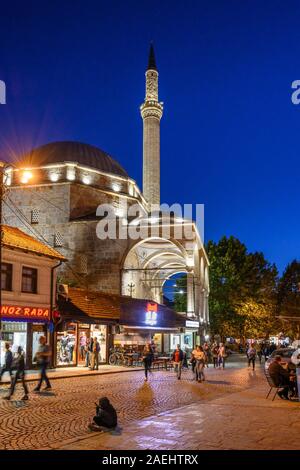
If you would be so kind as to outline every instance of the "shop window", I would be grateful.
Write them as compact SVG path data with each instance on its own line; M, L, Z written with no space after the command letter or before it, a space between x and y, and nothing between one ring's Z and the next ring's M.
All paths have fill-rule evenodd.
M1 290L10 291L12 290L12 273L13 265L8 263L2 263L1 266Z
M33 209L31 212L31 224L38 224L39 222L39 210L37 209Z
M56 356L56 365L76 365L76 354L77 350L76 346L77 330L77 325L74 323L68 323L64 325L65 330L57 333Z
M37 269L23 266L22 271L22 292L27 293L37 293Z
M9 342L13 353L17 352L17 348L21 346L26 356L27 336L27 323L23 322L2 322L2 338L0 341L0 366L3 366L5 361L5 342Z

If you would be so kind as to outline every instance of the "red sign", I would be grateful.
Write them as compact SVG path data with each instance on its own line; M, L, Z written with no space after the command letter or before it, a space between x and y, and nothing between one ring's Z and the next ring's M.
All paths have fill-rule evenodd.
M147 311L150 312L157 312L157 304L147 303Z
M6 317L4 318L9 319L34 320L50 321L50 310L49 308L23 307L18 306L2 305L1 310L1 317Z

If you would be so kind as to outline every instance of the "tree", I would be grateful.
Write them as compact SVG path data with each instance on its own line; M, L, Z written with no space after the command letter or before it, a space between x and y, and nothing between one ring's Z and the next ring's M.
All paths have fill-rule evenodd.
M249 253L245 245L236 238L232 236L221 238L218 244L212 241L208 242L206 249L210 263L210 297L209 302L210 310L211 328L213 334L220 334L224 337L228 336L239 337L243 340L246 338L264 334L266 337L276 326L275 313L276 299L277 269L267 261L261 252Z
M175 311L180 312L186 312L187 310L187 279L186 275L176 279L176 291L174 297L174 303Z
M277 315L288 318L283 323L285 332L289 336L300 338L300 262L294 259L286 268L279 282L278 288L277 305Z

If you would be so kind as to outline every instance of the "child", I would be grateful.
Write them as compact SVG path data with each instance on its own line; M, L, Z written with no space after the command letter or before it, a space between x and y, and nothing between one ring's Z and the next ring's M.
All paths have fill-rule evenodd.
M99 405L96 405L96 415L93 419L93 423L89 425L89 428L94 431L107 431L113 429L117 426L117 415L116 411L109 401L107 397L102 397L99 401Z

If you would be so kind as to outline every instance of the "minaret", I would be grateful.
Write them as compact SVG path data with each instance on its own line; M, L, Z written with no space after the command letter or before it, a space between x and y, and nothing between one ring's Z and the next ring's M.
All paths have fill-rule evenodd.
M158 101L158 72L156 64L153 45L151 44L150 48L148 66L145 74L146 78L146 94L144 103L140 107L143 124L143 193L146 200L150 205L160 205L160 122L163 112L163 103Z

